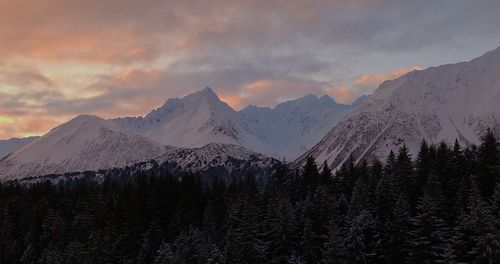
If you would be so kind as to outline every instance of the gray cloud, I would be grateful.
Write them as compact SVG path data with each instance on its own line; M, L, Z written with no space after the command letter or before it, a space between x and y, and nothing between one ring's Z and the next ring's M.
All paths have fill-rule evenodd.
M89 0L85 1L41 0L35 5L29 0L0 1L0 38L0 49L3 59L0 63L0 110L4 113L23 115L35 112L54 116L84 113L96 113L108 116L123 114L142 114L159 105L168 97L180 96L209 85L226 98L238 97L238 104L274 105L286 96L297 97L309 93L319 94L342 87L342 92L351 91L350 99L364 92L355 82L360 75L388 73L415 66L427 66L435 63L463 60L466 56L456 58L456 54L466 53L476 55L500 45L500 1L494 0L424 0L420 1L374 0L327 0L305 1L267 0L250 1L116 0ZM69 63L90 67L104 65L109 69L91 77L97 81L76 87L56 81L44 75L43 66L35 64L27 68L5 68L5 61L33 60L62 65ZM260 81L269 84L266 93L250 91L248 87ZM78 91L71 96L64 90L93 91L93 95L78 96ZM14 86L16 91L3 91L2 85Z

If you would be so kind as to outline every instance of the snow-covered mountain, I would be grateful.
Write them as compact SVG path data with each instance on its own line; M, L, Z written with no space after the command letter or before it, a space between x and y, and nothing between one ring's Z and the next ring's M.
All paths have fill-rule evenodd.
M240 174L251 171L261 178L269 176L278 161L261 154L249 150L237 145L211 143L201 147L193 148L182 148L165 145L126 129L114 122L90 115L82 115L56 128L10 155L0 160L0 177L3 181L25 179L30 181L49 178L56 179L69 178L112 173L114 168L122 168L129 166L137 171L142 170L146 171L154 164L163 166L173 173L184 171L201 172L211 175L217 174L227 179L233 175Z
M296 160L295 164L302 164L307 156L313 156L320 162L325 160L335 169L351 155L358 160L375 158L385 158L389 151L406 144L412 154L416 155L420 142L424 139L429 142L453 141L457 139L464 144L477 144L481 136L489 126L498 133L500 129L500 47L476 59L466 62L429 68L425 70L411 72L397 79L385 82L359 107L344 118L314 147Z
M143 117L129 117L114 119L113 121L126 128L163 144L190 148L203 146L210 143L218 143L238 145L254 151L278 158L294 159L311 147L349 110L355 106L338 104L328 96L317 97L311 94L299 99L282 103L274 108L269 108L250 106L241 111L236 111L220 100L213 90L208 87L200 91L181 98L168 99L164 105Z
M83 178L87 180L95 180L101 183L106 177L110 177L116 180L127 181L135 176L139 174L152 176L167 173L171 173L175 175L182 176L185 172L202 173L204 181L210 182L215 176L222 180L229 181L243 176L247 173L251 173L256 176L259 182L266 182L270 177L280 162L274 159L258 153L253 152L236 145L211 143L203 147L197 148L182 148L170 147L165 149L165 153L159 156L122 167L107 169L76 171L72 171L63 173L21 178L15 178L14 180L23 184L30 184L42 181L51 181L55 183L61 181L65 182Z
M235 170L240 170L244 168L262 168L271 167L271 165L277 163L275 159L266 156L262 154L250 151L240 146L227 144L211 143L199 148L173 148L169 150L164 154L154 159L162 163L166 162L172 164L176 164L181 170L185 171L198 172L206 170L209 168L222 167L230 171Z
M221 177L226 180L231 180L232 176L240 177L246 173L250 172L262 181L266 181L279 163L277 160L256 152L250 151L240 146L227 144L211 143L207 145L199 148L192 148L188 149L184 148L171 149L154 160L168 167L171 172L202 172L204 176L216 176Z
M309 149L323 137L339 120L346 113L354 107L350 105L339 104L329 97L325 95L319 98L314 95L306 95L306 96L295 100L282 103L274 108L262 108L254 106L250 106L244 109L240 112L242 121L244 120L246 129L263 141L266 145L271 146L270 151L263 152L273 157L290 159L292 160Z
M0 161L0 179L6 180L31 176L37 176L78 171L104 169L123 166L152 158L164 153L167 148L160 144L123 128L110 121L89 115L81 115L62 125L55 128L48 133L10 155Z
M38 138L39 137L27 137L25 138L13 138L6 140L0 140L0 159L11 153L32 142Z
M197 170L203 171L205 166L213 171L216 166L229 172L241 170L248 167L248 161L254 166L263 167L276 161L259 153L281 158L294 158L311 146L353 106L338 104L327 96L319 98L311 94L299 99L283 103L274 108L262 108L251 106L239 112L234 110L220 99L209 87L182 98L170 99L161 107L152 111L144 117L128 117L110 120L105 120L95 116L82 115L56 128L6 157L0 160L0 178L4 180L53 174L62 174L83 171L94 171L126 166L153 159L161 163L176 164L176 169Z
M200 91L191 94L181 99L178 98L168 99L164 105L159 108L152 111L144 117L121 118L114 121L133 131L165 145L173 145L183 147L198 147L213 142L233 144L240 144L252 142L252 135L248 135L241 127L238 118L238 113L225 103L219 100L218 96L208 87Z

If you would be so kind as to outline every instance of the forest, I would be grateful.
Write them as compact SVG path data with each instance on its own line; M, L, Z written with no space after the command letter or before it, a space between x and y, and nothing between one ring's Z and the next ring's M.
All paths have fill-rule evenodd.
M292 169L285 163L281 164L266 185L259 184L250 172L228 181L216 178L205 182L202 175L186 173L180 177L165 173L154 175L139 175L125 182L108 177L102 182L80 180L69 184L55 184L44 182L29 185L12 183L0 184L0 263L317 263L500 263L500 159L499 144L492 132L488 131L478 146L468 146L422 143L418 155L412 157L405 145L381 161L376 160L356 163L354 159L347 160L335 174L324 164L318 164L311 157L301 169Z

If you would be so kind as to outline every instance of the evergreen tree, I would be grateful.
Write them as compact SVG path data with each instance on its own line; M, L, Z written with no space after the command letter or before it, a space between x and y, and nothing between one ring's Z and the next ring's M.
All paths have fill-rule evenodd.
M450 230L443 218L443 198L439 182L434 175L430 175L422 197L417 204L417 212L415 216L412 220L412 225L413 229L411 233L411 237L412 248L410 255L411 262L416 263L436 263L445 262L447 258L447 252L449 245Z
M319 183L320 181L320 175L316 161L312 157L308 157L304 166L302 175L303 181L303 186L305 187L304 194L307 194L308 191L313 190L314 190Z
M348 258L351 263L370 263L376 260L375 250L375 242L377 239L377 233L374 227L376 225L372 216L368 211L363 211L352 220L344 240L345 248L347 252Z
M409 151L404 144L399 150L395 166L395 187L398 192L398 196L400 192L409 193L413 189L414 174L414 170L413 163L410 156Z
M263 234L266 239L268 251L268 259L270 263L286 263L296 248L298 239L297 234L297 223L292 204L286 198L286 197L278 196L272 199L267 210L266 223L266 232Z
M331 170L326 162L327 161L325 161L322 166L322 168L320 174L320 182L318 182L322 185L329 186L332 184L333 184L333 178L332 180L333 175Z
M160 247L164 241L164 238L157 219L153 219L147 231L142 236L142 240L138 254L137 259L137 263L151 263L155 253Z
M479 263L495 263L500 257L500 232L498 229L498 219L492 214L490 206L484 202L479 190L474 184L471 188L466 211L463 211L458 220L458 224L455 228L455 235L453 239L453 252L456 260L460 262Z
M347 259L347 252L344 243L344 235L333 219L329 224L328 231L328 238L326 242L323 246L322 253L322 263L329 264L348 263Z
M377 259L382 263L406 263L409 261L409 257L412 247L410 243L411 239L411 219L409 203L406 195L402 194L396 200L391 219L383 224L379 223L381 229L379 232L378 241L376 245L376 251Z
M188 173L173 177L168 165L153 164L151 170L143 171L127 168L106 171L104 182L97 182L84 177L54 184L48 181L30 184L0 183L0 263L496 263L500 257L500 183L497 179L499 158L496 142L490 130L479 148L472 145L463 149L456 140L452 147L442 143L436 146L422 142L418 156L414 163L404 145L397 154L390 152L384 165L375 159L371 164L349 158L334 175L325 163L319 171L314 160L309 158L302 170L290 170L285 163L279 164L271 179L261 181L248 172L234 174L230 177Z
M479 148L479 160L478 185L484 198L489 199L493 193L493 191L496 181L500 175L500 171L498 170L499 164L499 155L498 144L496 139L492 131L489 128L486 133L482 138L481 144Z

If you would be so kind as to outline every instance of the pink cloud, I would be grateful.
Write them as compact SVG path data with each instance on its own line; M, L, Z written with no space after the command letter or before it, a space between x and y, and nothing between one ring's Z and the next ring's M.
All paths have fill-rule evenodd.
M414 67L402 69L387 73L369 74L361 75L354 81L354 85L364 90L366 89L373 90L379 86L383 81L390 80L398 78L403 75L409 72L416 70L422 70L421 67L416 66Z

